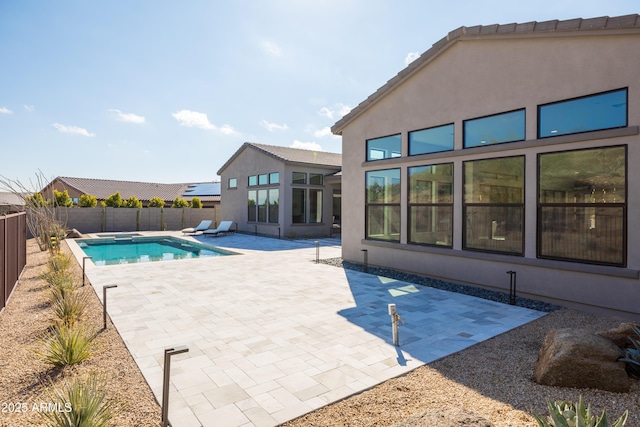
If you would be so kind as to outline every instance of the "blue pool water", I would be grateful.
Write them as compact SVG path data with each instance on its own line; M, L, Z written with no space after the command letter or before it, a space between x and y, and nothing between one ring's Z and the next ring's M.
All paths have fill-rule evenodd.
M79 239L75 241L86 255L92 257L92 261L97 265L107 265L161 261L192 258L212 257L230 255L234 255L235 253L212 247L191 242L182 239L171 237L126 237L124 238L109 238Z

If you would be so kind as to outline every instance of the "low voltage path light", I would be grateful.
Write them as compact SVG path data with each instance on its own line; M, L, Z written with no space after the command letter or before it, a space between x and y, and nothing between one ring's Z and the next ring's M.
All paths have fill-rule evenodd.
M164 351L164 375L163 380L162 415L162 427L166 427L170 425L168 418L169 395L170 377L170 364L171 356L178 354L184 353L189 351L188 347L184 346L179 346L172 348L166 348Z
M506 273L510 275L510 285L509 298L509 302L512 306L516 304L516 271L506 271L508 272Z
M404 325L404 320L397 313L396 304L388 304L388 312L392 319L392 334L393 342L395 346L399 346L399 321L402 321Z
M363 268L365 273L368 273L368 250L366 249L362 249L364 261L363 264Z
M103 288L103 329L106 330L107 326L107 289L114 288L118 287L116 286L118 285L104 285Z
M85 263L86 259L92 259L92 257L90 256L85 256L83 257L82 266L83 277L82 282L82 286L85 286L85 276L86 278L85 269Z
M315 263L317 264L319 263L319 259L320 243L319 241L315 241L316 253L316 258Z

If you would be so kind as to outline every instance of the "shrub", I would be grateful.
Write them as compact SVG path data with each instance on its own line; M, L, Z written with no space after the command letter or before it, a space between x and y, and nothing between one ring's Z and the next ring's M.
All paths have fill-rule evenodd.
M197 197L193 197L190 203L189 207L192 208L196 208L198 209L203 207L202 204L201 200Z
M104 202L106 207L114 207L116 208L121 206L123 202L121 197L120 192L117 192L106 198Z
M71 267L72 263L72 259L69 255L62 253L57 253L59 254L52 255L47 262L48 269L52 272L58 272L67 271Z
M189 205L189 203L184 199L182 199L178 197L176 197L171 207L174 208L181 208L188 207Z
M54 205L57 206L65 207L69 207L73 206L73 200L70 198L67 189L62 192L58 191L59 190L54 189L53 194L54 192Z
M632 338L634 337L629 337L635 348L629 348L625 349L625 356L619 360L626 362L626 368L627 372L633 376L640 378L640 329L634 326L633 330L637 337L637 339Z
M58 298L52 305L53 313L61 324L69 326L75 324L82 316L89 302L87 294L77 290L75 291L66 293Z
M599 418L591 414L590 404L586 409L581 395L577 404L560 401L553 403L548 399L547 404L550 414L546 421L540 418L537 414L533 413L533 415L540 427L576 427L580 426L589 427L609 427L605 409ZM611 425L611 427L624 427L628 416L628 411L625 411L622 416Z
M81 207L93 208L97 206L97 200L96 196L88 195L89 194L84 194L82 195L81 195L78 202L78 206Z
M133 196L132 196L127 199L127 200L123 202L122 206L124 207L131 208L142 208L142 203L137 197Z
M41 340L41 344L42 348L34 351L44 362L57 367L61 367L73 365L82 362L91 356L95 334L91 334L83 327L79 324L71 325L62 325L53 326L51 329Z
M47 427L107 427L111 420L122 409L115 402L106 398L106 377L90 374L83 378L79 377L65 382L58 387L51 383L49 388L45 387L45 391L50 401L60 409L55 411L42 411L38 412Z
M50 271L42 276L49 285L49 300L51 304L55 304L56 301L74 292L77 287L74 278L67 271L59 272Z
M158 197L152 197L149 202L148 207L164 207L165 203L164 200Z
M30 195L25 196L25 201L29 206L37 208L38 207L43 207L47 205L47 203L44 199L41 193L33 193L33 195L29 196Z

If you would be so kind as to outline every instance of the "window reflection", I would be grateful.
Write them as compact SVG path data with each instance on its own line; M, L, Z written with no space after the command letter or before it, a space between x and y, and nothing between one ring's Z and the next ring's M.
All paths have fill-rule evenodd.
M401 157L401 135L398 134L385 137L367 140L367 161L379 160L388 158Z
M409 132L409 156L414 155L438 152L453 150L454 148L454 125L452 124L442 126L421 130Z
M464 121L464 147L467 148L495 144L525 140L525 109L519 110L486 117L468 120Z

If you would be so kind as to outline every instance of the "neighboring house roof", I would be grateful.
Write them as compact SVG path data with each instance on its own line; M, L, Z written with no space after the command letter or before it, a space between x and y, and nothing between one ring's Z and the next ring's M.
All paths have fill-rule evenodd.
M450 32L410 64L332 126L331 131L335 134L340 135L345 127L388 93L412 76L448 49L458 42L472 40L535 37L545 37L551 35L556 37L582 35L614 34L632 32L637 33L640 29L640 14L611 17L604 16L595 18L585 19L580 18L560 21L555 20L540 22L514 23L503 25L481 25L470 27L462 26Z
M56 181L60 182L65 188L74 189L78 192L95 196L98 200L104 200L116 192L120 192L122 198L127 199L133 195L142 201L148 201L154 197L158 197L166 201L171 201L178 197L189 199L197 195L203 201L220 201L220 187L219 183L187 183L169 184L127 181L97 179L69 177L57 177L52 183Z
M250 148L263 152L265 154L287 163L293 163L315 165L337 168L341 168L342 164L342 155L339 153L333 153L316 150L311 150L261 144L255 143L245 142L218 171L218 175L232 163L245 149Z
M9 192L0 192L0 205L21 206L25 205L24 204L24 199L21 197L13 193Z

